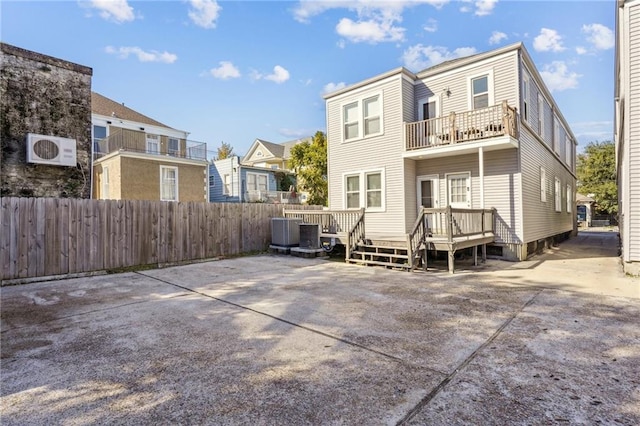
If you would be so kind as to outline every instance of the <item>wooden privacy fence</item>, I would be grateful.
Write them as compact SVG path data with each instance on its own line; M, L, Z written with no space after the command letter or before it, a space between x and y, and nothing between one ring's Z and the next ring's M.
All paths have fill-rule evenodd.
M0 198L0 279L5 280L87 272L151 264L168 264L266 250L271 240L271 218L283 216L283 205L250 203L182 203L128 200L95 200L40 198ZM302 209L318 209L318 206L295 206Z

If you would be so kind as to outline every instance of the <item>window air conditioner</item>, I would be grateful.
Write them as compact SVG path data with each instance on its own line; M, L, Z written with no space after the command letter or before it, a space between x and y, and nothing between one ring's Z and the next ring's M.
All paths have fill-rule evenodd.
M67 138L29 133L27 136L27 162L30 163L75 167L77 165L76 152L76 140Z

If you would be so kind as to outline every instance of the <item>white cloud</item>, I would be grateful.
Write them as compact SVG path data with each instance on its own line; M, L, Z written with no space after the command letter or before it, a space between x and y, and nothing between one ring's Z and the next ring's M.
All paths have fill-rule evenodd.
M582 28L582 32L587 35L586 39L598 50L605 50L613 48L615 44L614 34L612 30L605 26L600 24L594 23L595 24L583 25Z
M337 91L346 87L346 83L342 82L337 83L331 82L327 84L323 87L323 88L322 94L327 94L332 92Z
M272 81L279 84L286 82L290 77L290 73L286 69L279 65L276 65L273 70L273 73L265 76L260 76L266 80Z
M479 0L475 2L476 9L475 11L475 15L480 16L485 16L491 14L496 5L499 0Z
M178 58L177 55L165 51L163 52L159 52L154 50L146 51L138 47L122 47L116 48L112 46L106 46L105 51L110 54L117 54L122 59L126 59L130 55L136 56L140 62L158 62L170 64L175 62Z
M98 10L100 15L103 19L113 21L119 23L132 21L135 19L134 10L128 3L127 0L91 0L88 6Z
M188 13L189 18L198 26L209 29L211 28L215 28L217 19L218 19L221 7L215 0L189 0L191 7Z
M301 138L306 137L315 133L315 130L294 129L286 128L282 128L278 130L278 132L285 137L290 138L296 138L300 139Z
M423 29L428 32L436 32L438 28L438 24L436 20L431 18L429 20L428 18L427 24L424 25Z
M461 0L462 6L458 9L463 13L469 13L473 11L476 16L483 16L490 15L498 2L498 0Z
M211 69L210 73L213 77L224 80L241 77L241 75L237 67L232 63L228 61L219 61L219 67Z
M498 31L493 31L491 36L489 39L489 43L490 45L494 45L498 44L504 40L506 40L508 37L506 33Z
M358 16L363 17L369 16L376 13L384 14L394 10L394 13L401 14L404 9L422 4L429 4L439 9L444 5L450 2L450 0L396 0L392 1L370 0L301 0L293 11L294 19L303 23L308 23L312 17L319 15L331 9L345 9L357 12Z
M346 42L343 38L336 43L336 44L340 49L344 49L346 46Z
M546 28L542 28L539 35L534 38L533 46L536 51L548 51L559 52L565 50L564 46L562 46L562 38L556 30Z
M581 144L585 144L592 141L597 140L603 141L606 140L612 140L613 136L613 121L592 121L590 122L582 122L570 123L571 128L576 137Z
M404 39L404 33L405 29L401 27L397 27L393 25L394 20L389 19L384 21L374 19L355 22L348 18L342 18L336 27L336 32L343 37L355 43L360 42L367 42L371 43L401 41Z
M582 55L586 54L587 53L587 49L581 46L579 46L575 48L577 54Z
M561 91L578 87L578 79L582 76L575 72L570 72L565 62L563 61L554 61L550 64L543 65L543 69L540 73L547 86L552 92L557 91Z
M471 55L477 52L475 48L471 47L461 47L451 51L447 50L447 48L440 46L424 46L421 44L409 47L409 48L403 52L402 59L406 68L415 71L419 71L445 61Z

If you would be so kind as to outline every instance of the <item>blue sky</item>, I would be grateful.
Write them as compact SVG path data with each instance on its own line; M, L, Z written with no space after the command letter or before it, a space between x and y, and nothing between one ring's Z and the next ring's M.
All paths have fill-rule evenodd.
M236 153L243 156L256 137L278 143L325 130L325 106L322 94L401 66L415 72L445 60L523 41L579 141L579 150L592 140L612 140L613 118L614 3L610 1L423 0L405 1L362 0L358 1L226 1L200 0L168 1L95 0L73 1L1 1L1 41L93 68L93 90L177 129L188 131L192 140L206 142L212 152L224 141L232 145Z

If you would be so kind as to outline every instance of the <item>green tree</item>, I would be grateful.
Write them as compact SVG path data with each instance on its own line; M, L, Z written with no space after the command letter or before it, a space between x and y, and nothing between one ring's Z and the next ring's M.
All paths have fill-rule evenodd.
M591 142L585 147L584 152L577 156L577 174L578 180L577 187L577 191L584 195L593 194L596 201L596 212L606 214L617 214L618 210L618 196L616 180L615 148L614 143L610 141L600 142Z
M230 144L223 142L222 142L220 147L217 150L217 155L216 159L219 160L225 159L229 158L234 155L233 148Z
M327 167L327 145L325 133L317 131L310 142L306 141L295 145L291 149L290 167L296 173L298 188L299 191L304 191L309 193L308 204L327 206L328 198Z

